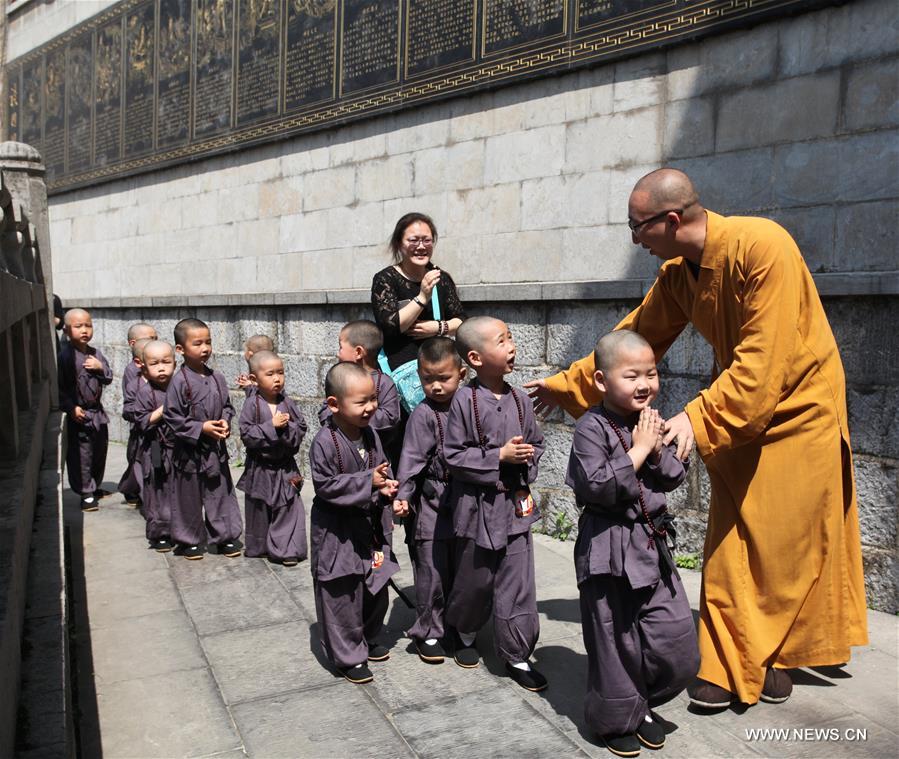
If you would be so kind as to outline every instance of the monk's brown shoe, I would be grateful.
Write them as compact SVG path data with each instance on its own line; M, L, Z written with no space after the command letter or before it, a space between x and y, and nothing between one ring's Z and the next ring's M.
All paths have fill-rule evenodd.
M792 692L793 684L790 675L785 670L779 669L769 668L766 673L765 679L760 697L761 700L767 703L782 703L788 700Z
M734 694L724 688L703 680L697 678L693 684L688 688L688 693L691 703L696 706L707 709L722 709L728 707L735 699Z

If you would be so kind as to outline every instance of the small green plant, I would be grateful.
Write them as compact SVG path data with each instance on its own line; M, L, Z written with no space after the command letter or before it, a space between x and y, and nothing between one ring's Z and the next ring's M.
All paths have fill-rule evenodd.
M685 569L698 569L701 563L699 555L695 553L687 553L683 554L678 554L674 556L674 560L677 567Z
M575 525L575 524L564 511L558 511L555 515L551 529L550 535L555 538L562 541L567 541Z

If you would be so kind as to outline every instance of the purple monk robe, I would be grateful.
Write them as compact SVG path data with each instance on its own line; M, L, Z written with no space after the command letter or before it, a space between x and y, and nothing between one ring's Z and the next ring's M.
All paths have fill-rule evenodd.
M126 458L127 466L117 486L119 491L128 498L138 497L141 490L142 475L138 468L140 465L139 458L140 436L134 424L133 411L133 405L139 385L145 383L138 365L132 359L124 369L122 380L123 416L130 426L126 450Z
M146 525L146 538L151 541L171 537L171 513L177 500L176 479L174 471L173 456L175 441L174 433L163 417L155 422L151 421L152 414L166 403L166 391L143 381L137 388L136 395L130 406L133 424L139 439L139 445L137 461L143 480L140 493Z
M350 441L330 418L320 428L311 445L309 456L315 494L311 514L311 565L318 621L326 655L338 667L354 666L367 660L368 646L381 630L387 607L387 582L399 568L392 550L392 502L372 487L372 470L386 460L377 433L366 427L359 441ZM380 568L372 565L375 550L383 552L384 558Z
M662 449L658 463L646 462L637 473L627 452L632 442L628 421L599 406L591 408L576 425L566 480L583 509L574 554L580 601L583 635L588 658L588 677L585 710L586 724L600 735L633 733L653 706L677 695L696 675L699 664L697 639L689 603L680 579L661 552L669 550L660 539L653 539L640 502L640 496L651 519L657 520L666 510L664 493L677 487L685 478L685 464L675 456L673 445Z
M426 398L410 415L406 425L403 446L398 469L399 488L397 499L409 501L410 514L405 520L416 593L417 620L407 632L409 637L419 640L443 637L445 633L444 612L452 581L453 524L451 511L443 503L449 472L443 449L449 406L441 407Z
M58 377L60 409L67 414L67 444L66 467L71 489L83 497L90 496L100 489L105 469L108 441L108 418L101 401L103 387L111 383L113 376L108 362L99 350L89 345L85 354L66 344L58 355ZM95 356L102 364L102 372L92 372L84 369L84 362L87 355ZM77 422L73 415L75 406L83 408L86 417L83 423Z
M378 398L378 408L370 419L369 428L377 431L382 447L386 447L394 437L401 423L401 410L399 396L396 386L390 376L378 370L373 370L369 372L374 379ZM324 402L319 411L319 420L322 425L331 417L331 411Z
M236 487L245 493L245 557L268 557L275 559L306 559L307 553L304 506L300 494L302 478L295 459L307 430L307 424L301 412L292 399L284 395L279 396L276 411L288 414L290 418L286 426L275 429L271 409L256 387L249 388L239 419L240 435L246 451L245 469Z
M527 396L507 386L500 398L474 381L456 392L450 407L445 443L446 458L451 476L446 499L453 512L456 538L454 552L455 575L445 617L448 624L463 633L474 633L487 622L493 608L495 649L503 660L513 663L525 661L533 651L539 636L533 550L529 527L540 517L535 505L530 514L516 515L516 506L529 492L529 485L536 480L539 460L544 450L544 440ZM500 462L500 448L518 434L535 448L534 459L528 465L508 465Z
M207 541L218 544L239 539L242 527L238 503L231 478L225 441L214 439L202 433L203 422L222 419L230 423L234 415L224 375L205 366L203 372L196 372L184 364L170 382L166 396L164 418L176 437L173 455L177 500L172 512L172 539L183 545L200 545Z

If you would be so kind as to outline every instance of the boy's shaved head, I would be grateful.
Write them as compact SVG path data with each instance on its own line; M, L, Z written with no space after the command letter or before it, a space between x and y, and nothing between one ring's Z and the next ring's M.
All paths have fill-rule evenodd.
M594 357L596 369L606 373L615 367L622 352L646 348L652 350L647 340L637 333L630 330L620 329L609 333L601 337L594 348Z
M257 374L264 364L272 360L276 360L283 363L282 359L274 352L269 350L259 350L252 355L248 360L249 369L252 374Z
M174 357L174 347L167 342L158 340L148 340L143 343L140 355L141 361L146 363L149 357L170 354Z
M326 397L334 397L340 399L346 392L348 384L354 379L367 379L373 383L371 376L368 371L360 365L350 362L340 362L331 367L326 376L325 381L325 393Z
M157 334L156 330L152 325L141 322L131 324L127 332L127 339L129 343L142 338L146 338L155 339Z
M186 318L179 321L174 328L174 338L176 345L183 346L189 332L193 330L202 329L209 330L208 325L204 322L195 318Z
M642 192L647 194L652 204L659 209L669 208L674 209L687 209L699 203L699 196L687 174L677 169L667 168L661 168L649 173L640 179L634 187L633 192Z
M478 352L482 350L488 329L505 323L495 317L485 316L475 316L464 321L456 331L456 349L461 358L467 362L468 353L473 350Z
M418 352L418 357L419 363L438 364L450 357L453 361L454 365L458 368L462 366L462 362L456 348L456 343L453 339L441 336L442 337L434 337L424 340L421 345Z
M81 319L85 318L90 319L91 315L87 310L79 308L73 308L67 310L65 314L64 323L69 326L76 318Z
M154 342L156 340L151 337L144 337L135 339L131 347L131 351L132 357L142 359L142 352L145 346L150 342Z
M245 350L253 354L260 352L275 352L274 343L272 338L263 334L257 334L248 338L245 343Z
M362 346L372 359L379 353L383 345L383 333L376 323L368 320L358 320L347 323L341 330L341 337L352 347Z

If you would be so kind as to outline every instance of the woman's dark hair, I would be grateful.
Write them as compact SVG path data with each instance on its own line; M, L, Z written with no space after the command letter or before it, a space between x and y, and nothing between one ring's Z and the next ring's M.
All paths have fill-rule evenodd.
M438 232L435 224L429 216L423 213L417 212L412 212L404 215L397 222L388 244L389 249L392 254L395 263L400 263L402 260L402 241L405 230L411 225L417 222L421 222L427 224L430 229L434 243L436 243L438 238Z

